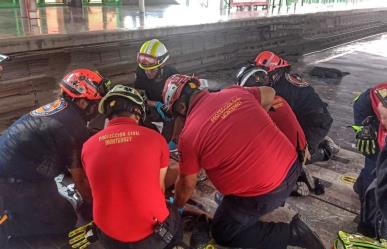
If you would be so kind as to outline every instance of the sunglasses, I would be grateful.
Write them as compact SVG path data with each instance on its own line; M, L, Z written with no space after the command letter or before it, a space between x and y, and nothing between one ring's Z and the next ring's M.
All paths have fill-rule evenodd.
M142 69L147 70L149 70L157 68L159 66L159 62L157 58L149 55L147 54L142 53L138 53L137 56L137 61Z

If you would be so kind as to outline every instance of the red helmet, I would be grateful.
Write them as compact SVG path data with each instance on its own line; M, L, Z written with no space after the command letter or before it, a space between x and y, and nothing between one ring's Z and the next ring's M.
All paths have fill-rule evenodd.
M263 51L256 56L255 61L256 66L263 67L269 72L273 71L279 68L289 67L290 66L287 61L283 59L274 53L270 51Z
M183 75L179 74L176 74L171 76L166 80L162 94L162 98L164 103L167 108L167 111L172 112L172 107L174 104L180 97L184 88L184 86L188 84L191 88L192 89L199 88L200 84L200 82L198 78L191 76Z
M99 100L106 94L111 83L109 80L103 78L99 73L92 71L88 69L77 69L65 75L63 79L60 83L60 88L68 95L73 98L84 98L88 100Z

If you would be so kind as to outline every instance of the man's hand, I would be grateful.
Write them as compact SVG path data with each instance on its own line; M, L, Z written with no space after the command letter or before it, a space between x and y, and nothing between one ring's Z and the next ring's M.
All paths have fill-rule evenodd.
M165 105L164 104L160 102L156 102L155 105L155 107L161 118L165 121L169 121L172 120L168 117L167 117L166 113L167 109Z
M352 125L351 127L356 133L356 144L357 150L365 156L374 155L376 152L377 134L373 127L369 124L361 126L356 125Z
M69 238L69 243L71 247L71 248L78 249L82 249L86 248L92 243L97 241L98 239L96 231L96 227L94 223L92 222L91 222L83 226L77 228L69 232L68 236Z
M280 108L284 105L283 99L281 97L277 96L276 95L269 110L270 111L275 111Z

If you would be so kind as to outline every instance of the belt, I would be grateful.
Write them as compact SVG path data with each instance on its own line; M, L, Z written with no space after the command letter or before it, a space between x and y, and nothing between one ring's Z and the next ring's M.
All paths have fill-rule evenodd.
M18 184L23 182L23 180L21 179L10 177L0 177L0 184Z

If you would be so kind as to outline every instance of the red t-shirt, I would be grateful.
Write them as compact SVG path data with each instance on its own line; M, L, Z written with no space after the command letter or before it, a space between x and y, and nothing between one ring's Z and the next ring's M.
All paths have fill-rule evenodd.
M205 169L209 178L221 193L225 195L250 196L257 196L270 192L280 185L286 176L290 168L296 159L297 155L294 147L286 137L277 127L260 104L260 92L258 88L243 88L236 85L218 92L212 93L204 91L197 96L190 108L185 125L180 136L179 149L181 156L180 169L182 174L188 175L197 173L201 167Z
M293 111L289 105L286 100L279 96L275 96L275 103L271 109L268 113L273 121L277 126L284 134L290 141L296 149L305 150L306 146L306 140L305 135Z
M122 242L133 242L141 240L153 233L153 227L156 219L162 223L169 214L160 185L160 169L169 165L169 151L165 139L158 133L152 130L138 125L130 118L121 117L112 119L109 123L108 127L93 136L83 145L82 156L83 165L92 190L94 223L107 235Z

